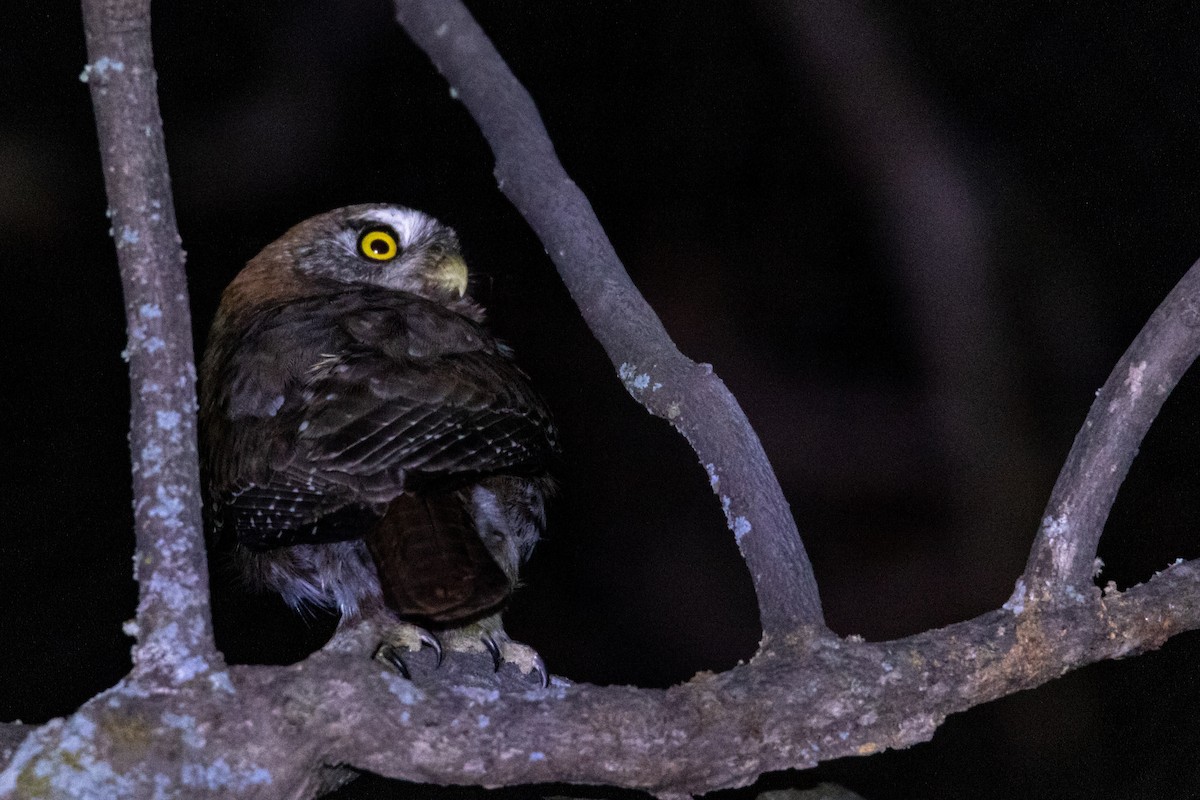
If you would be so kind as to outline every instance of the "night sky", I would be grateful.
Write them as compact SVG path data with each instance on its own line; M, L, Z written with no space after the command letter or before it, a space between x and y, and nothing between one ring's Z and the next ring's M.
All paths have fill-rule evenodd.
M984 227L985 292L941 299L983 298L996 358L972 365L978 384L941 384L928 347L971 353L978 332L947 343L914 294L897 251L897 231L920 229L881 200L890 162L868 170L823 77L798 67L800 42L778 28L766 5L650 0L544 3L495 0L468 4L537 103L566 170L585 192L633 278L686 356L711 364L742 403L779 475L816 571L831 628L883 640L958 621L1001 605L1019 574L1058 469L1099 385L1158 302L1200 254L1200 15L1186 2L1143 3L1112 11L1088 4L872 2L868 9L950 161L959 167ZM349 203L389 201L427 210L460 232L478 296L554 411L566 451L550 528L506 617L510 633L540 650L551 670L578 681L664 686L750 658L760 637L752 588L702 468L679 437L629 398L571 303L540 244L496 188L489 149L440 76L394 23L387 0L155 3L154 33L162 108L199 351L224 284L261 248L303 217ZM119 628L135 611L123 310L87 88L77 77L87 57L76 4L19 0L0 14L0 243L4 450L0 720L38 722L67 713L127 672L130 641ZM1093 666L1046 686L951 717L928 745L764 779L761 789L836 780L869 798L1200 797L1200 637L1193 632L1139 658ZM1187 375L1143 445L1102 540L1103 582L1136 585L1178 557L1200 557L1200 379ZM321 644L336 620L293 616L276 598L248 595L218 568L212 573L218 643L232 661L291 663ZM966 397L975 429L948 430L949 396Z

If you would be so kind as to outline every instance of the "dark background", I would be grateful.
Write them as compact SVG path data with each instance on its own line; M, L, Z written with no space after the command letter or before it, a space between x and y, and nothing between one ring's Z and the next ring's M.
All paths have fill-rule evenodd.
M741 401L775 465L814 564L831 627L884 640L967 618L1004 603L1021 568L1056 472L1098 386L1156 304L1199 254L1200 16L1182 1L1106 10L1092 4L873 2L868 20L892 42L902 77L936 120L947 158L961 167L987 229L985 303L1001 348L975 366L1003 380L1003 403L983 383L946 385L928 355L939 321L920 318L874 173L861 169L825 84L796 68L795 49L762 6L658 0L552 3L495 0L470 6L538 104L566 169L589 196L629 271L686 355L711 363ZM202 342L222 288L250 256L300 218L343 204L391 200L427 210L458 229L496 329L513 344L558 417L566 451L562 496L507 619L512 635L537 647L553 671L576 680L663 687L751 656L759 637L752 588L701 468L678 436L631 401L586 330L538 243L494 186L491 153L445 84L394 24L387 0L156 3L155 37L160 93L198 342ZM39 722L69 712L127 671L129 642L119 624L134 615L123 313L87 90L76 78L87 58L75 4L18 1L0 13L0 315L4 328L0 414L4 429L0 718ZM1089 667L1051 684L951 717L928 745L765 779L760 788L836 780L868 797L1200 797L1200 639L1190 633L1141 658ZM1105 583L1136 584L1178 557L1197 557L1200 383L1190 374L1165 406L1124 486L1101 547ZM291 662L321 643L334 621L295 617L272 598L248 597L214 572L218 642L233 660ZM945 387L972 400L978 431L946 430ZM386 796L379 782L360 784L360 795Z

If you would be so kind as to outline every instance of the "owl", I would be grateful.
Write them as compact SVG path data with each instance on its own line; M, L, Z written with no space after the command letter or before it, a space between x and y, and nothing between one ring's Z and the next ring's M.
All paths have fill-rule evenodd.
M517 582L519 569L545 528L545 501L553 486L547 470L559 447L550 414L507 348L485 328L483 308L467 295L467 270L455 231L420 211L393 205L369 204L336 209L299 223L253 258L223 293L201 366L200 418L214 538L228 546L249 585L278 592L291 607L318 606L340 611L343 623L378 611L417 626L436 644L438 631L497 617ZM499 663L496 642L486 625L481 636Z

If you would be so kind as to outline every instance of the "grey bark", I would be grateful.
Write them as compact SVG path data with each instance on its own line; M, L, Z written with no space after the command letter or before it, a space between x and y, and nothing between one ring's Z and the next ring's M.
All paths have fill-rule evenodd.
M190 413L191 403L181 262L167 195L165 166L149 56L148 2L87 3L90 71L121 264L131 304L131 370L141 382L160 375L171 403L156 406L135 388L134 439L160 456L136 450L138 492L170 507L138 514L140 635L134 672L69 716L34 728L0 727L0 797L307 797L333 786L350 766L409 781L501 786L555 781L641 788L665 798L748 784L761 774L926 741L947 715L1052 680L1072 668L1157 647L1176 633L1200 628L1200 562L1177 563L1137 588L1102 593L1083 578L1107 504L1163 397L1200 347L1195 267L1160 307L1102 392L1056 489L1050 508L1067 520L1042 527L1026 579L1033 591L1018 592L1005 607L960 624L891 642L869 643L795 623L814 620L804 594L758 580L773 631L751 663L663 690L564 684L542 690L510 665L494 675L486 655L454 654L440 670L430 669L429 653L413 656L414 680L406 680L366 657L380 633L371 621L342 631L321 651L292 667L222 666L209 637ZM535 116L500 116L505 125L536 124L532 155L520 149L500 159L532 157L531 179L520 191L546 236L592 272L564 269L591 317L639 305L627 278L605 272L609 249L581 195L546 165L553 155ZM705 371L666 353L672 395L687 409L730 411ZM461 16L450 27L425 16L452 3L405 3L419 18L437 24L418 35L452 39L462 58L480 56L480 31ZM637 385L660 367L638 362L626 380L653 400L653 384ZM732 459L740 435L717 441L719 454ZM629 330L605 328L603 335L620 348ZM147 315L139 303L142 291L161 312ZM471 101L509 103L514 98L500 94ZM161 498L157 489L166 481L180 489ZM763 537L768 551L787 540ZM180 414L164 427L157 414ZM153 322L140 336L133 326Z
M1200 562L1172 566L1146 584L1122 593L1092 591L1079 602L991 612L970 621L887 643L783 637L748 664L720 674L702 673L683 685L664 690L578 685L540 689L510 666L494 677L484 656L449 658L440 670L419 669L412 683L368 660L348 639L291 667L235 666L222 686L199 681L181 689L150 693L128 681L101 695L71 717L43 725L22 747L0 780L0 796L68 796L61 787L84 787L99 796L150 797L161 787L168 796L310 797L321 784L326 765L348 765L408 781L496 786L554 782L631 787L667 796L746 785L767 771L810 767L824 760L926 742L947 715L1055 679L1071 668L1156 648L1172 635L1200 627ZM373 641L370 629L363 629L358 642Z
M1098 545L1109 513L1141 443L1165 401L1200 352L1200 260L1191 267L1161 303L1118 362L1093 403L1054 486L1027 565L1014 598L1026 591L1035 598L1075 597L1092 586Z
M80 78L88 84L95 111L103 172L126 310L131 397L130 435L136 539L135 559L139 598L133 657L136 672L157 671L167 683L183 683L221 664L212 641L197 448L195 371L183 255L176 224L159 109L149 30L149 0L84 0L83 9L89 61Z

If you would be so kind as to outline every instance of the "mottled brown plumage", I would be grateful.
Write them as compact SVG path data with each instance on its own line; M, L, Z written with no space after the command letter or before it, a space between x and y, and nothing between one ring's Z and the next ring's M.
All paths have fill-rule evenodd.
M231 542L250 582L280 592L293 607L308 603L339 609L345 616L382 604L404 619L435 626L456 625L495 611L503 604L544 524L544 497L551 484L545 471L557 445L548 413L505 347L482 326L482 309L465 295L465 269L454 232L422 213L394 206L366 205L338 209L300 223L254 258L225 290L201 368L201 417L212 510L219 537Z

